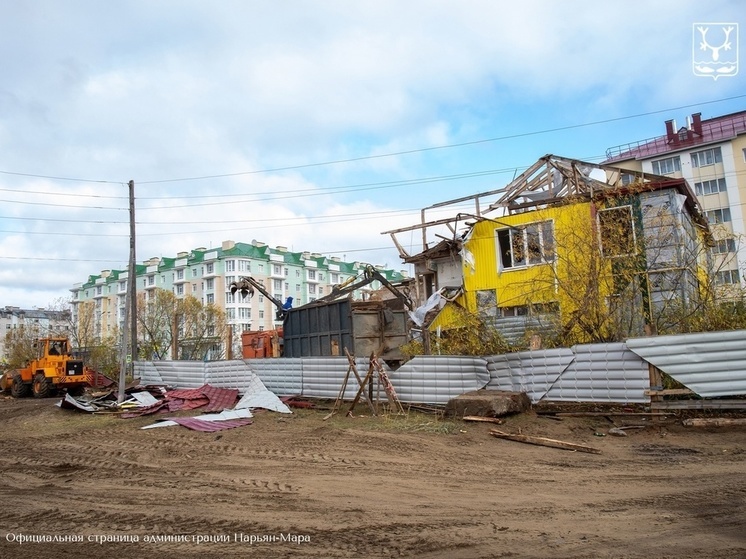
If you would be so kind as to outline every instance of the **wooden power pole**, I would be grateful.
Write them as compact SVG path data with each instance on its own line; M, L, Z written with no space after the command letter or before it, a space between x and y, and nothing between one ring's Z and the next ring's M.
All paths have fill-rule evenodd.
M122 357L119 380L118 401L123 402L126 380L126 373L129 363L133 363L137 355L137 313L136 290L136 251L134 185L134 181L130 180L128 184L129 194L130 228L130 247L128 271L128 279L125 303L125 311L122 340ZM127 322L128 318L130 322L128 331L130 343L127 345Z

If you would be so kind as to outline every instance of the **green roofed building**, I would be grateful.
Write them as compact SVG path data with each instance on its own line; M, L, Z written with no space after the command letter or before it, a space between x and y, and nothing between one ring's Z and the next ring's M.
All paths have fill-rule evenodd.
M230 283L242 276L250 276L262 283L268 293L283 304L291 296L293 307L301 306L331 293L332 287L360 274L369 264L361 262L344 262L337 258L309 252L292 252L282 246L271 247L261 242L242 243L228 240L223 242L220 248L196 248L188 252L180 252L174 257L153 257L136 266L136 292L148 300L158 288L172 291L178 299L191 295L205 304L213 304L224 309L235 336L243 331L271 330L280 324L275 319L275 305L257 292L253 297L242 297L240 293L230 294ZM127 270L104 270L98 275L90 275L86 282L71 287L73 320L78 323L83 305L93 305L93 329L97 337L114 333L124 322L127 285L129 279ZM392 283L405 279L404 273L377 267L378 271ZM355 296L363 299L366 291L373 291L381 287L375 281Z

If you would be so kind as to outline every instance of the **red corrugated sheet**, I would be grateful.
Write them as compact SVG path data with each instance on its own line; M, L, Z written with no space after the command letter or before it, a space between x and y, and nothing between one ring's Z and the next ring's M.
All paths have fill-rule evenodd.
M195 409L199 408L206 412L219 411L226 409L231 409L235 406L239 393L238 389L227 389L214 387L206 384L201 387L194 389L179 389L166 392L163 400L151 406L134 410L121 415L122 418L130 418L154 413L160 411L167 411L171 412Z
M240 427L252 424L253 420L249 418L241 419L236 419L220 421L205 421L198 418L170 418L170 420L190 429L203 432L213 432Z
M208 398L209 402L204 411L221 411L224 409L230 409L234 407L239 394L238 389L227 389L214 387L207 384L201 387L202 394Z

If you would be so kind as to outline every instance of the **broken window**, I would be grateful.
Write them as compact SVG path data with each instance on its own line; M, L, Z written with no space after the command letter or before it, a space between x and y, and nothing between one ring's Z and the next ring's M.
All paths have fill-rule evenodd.
M492 289L493 290L480 290L476 292L477 302L477 308L480 315L491 318L495 318L497 307L497 297L496 290Z
M598 212L598 218L600 233L602 254L606 257L614 257L632 255L635 251L635 237L632 219L632 214L630 205L621 207L605 209Z
M528 306L524 305L519 306L499 307L500 316L504 318L510 317L514 317L527 316L529 312Z
M544 221L530 224L520 227L502 229L496 230L500 263L502 269L540 264L554 261L554 234L552 221Z

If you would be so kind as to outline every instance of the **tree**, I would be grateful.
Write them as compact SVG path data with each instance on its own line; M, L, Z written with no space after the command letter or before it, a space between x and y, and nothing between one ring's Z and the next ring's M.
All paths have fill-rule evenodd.
M172 292L157 288L151 291L147 300L144 296L138 297L138 344L140 356L146 359L166 359L170 354L174 359L193 360L220 359L225 355L225 345L228 328L224 311L213 304L205 305L195 297L188 295L182 299L177 298Z
M138 298L138 314L137 319L139 331L138 348L140 355L147 359L160 360L167 358L173 342L173 328L177 314L179 303L173 292L163 289L155 289L147 302L144 298Z
M72 347L80 351L86 352L88 348L96 346L99 342L96 335L95 305L93 301L85 301L77 303L77 317L70 312L70 308L73 302L62 298L58 298L50 304L50 309L66 319L66 324L64 328L64 332L57 332L68 336Z
M445 321L446 327L439 333L430 331L430 353L441 355L469 355L474 356L500 354L509 351L510 346L493 325L483 316L468 311L462 307L455 305L449 308L448 315ZM408 357L425 354L425 348L421 341L414 340L400 347L401 352Z
M192 296L187 296L179 301L176 318L177 330L177 345L180 358L186 360L198 360L219 359L224 357L224 343L227 331L227 324L224 311L213 304L203 305L199 300Z
M5 335L5 358L7 369L17 369L25 367L28 362L37 357L37 348L36 341L42 335L38 326L34 325L30 327L23 326L9 330Z
M633 184L625 194L598 198L592 202L590 214L573 219L571 228L564 228L554 239L556 256L513 291L521 294L522 303L532 307L556 301L561 315L554 338L545 336L544 345L570 346L577 343L610 342L651 333L667 334L715 329L726 326L746 325L742 319L735 318L731 307L722 305L722 291L714 282L725 261L712 259L709 253L710 235L702 233L689 214L676 204L679 199L674 190L636 191ZM730 300L744 300L743 296L733 293Z

